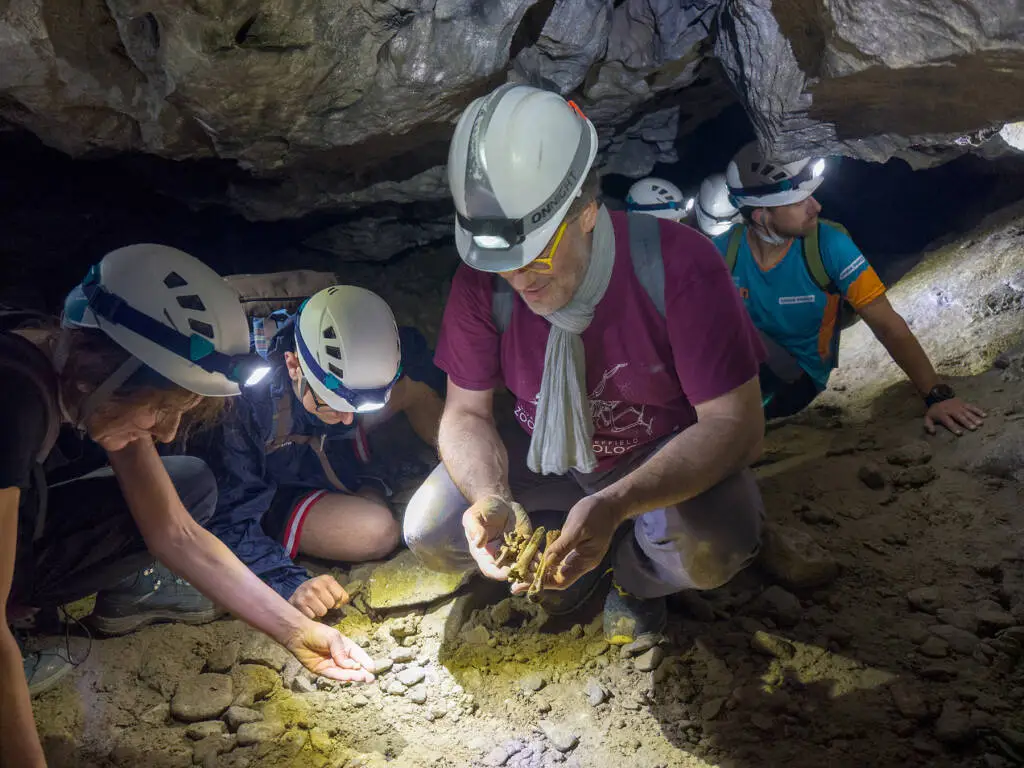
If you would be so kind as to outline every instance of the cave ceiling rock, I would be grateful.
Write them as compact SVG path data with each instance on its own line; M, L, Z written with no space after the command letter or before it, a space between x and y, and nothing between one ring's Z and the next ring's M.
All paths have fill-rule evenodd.
M1024 17L1018 0L725 0L713 49L742 100L764 149L784 160L809 154L841 154L882 162L898 154L919 167L946 161L961 153L930 150L938 145L957 146L973 133L1024 118Z
M394 217L380 218L363 217L349 223L336 225L317 232L304 242L307 247L332 254L345 260L368 261L387 261L412 248L421 247L450 236L452 228L449 220L416 222Z
M260 0L11 0L0 4L0 121L29 129L47 143L73 156L144 152L173 160L216 159L236 165L252 177L228 183L224 198L251 219L279 219L328 210L348 211L379 201L438 200L445 195L443 168L453 123L471 99L510 79L544 82L578 98L599 129L606 154L644 155L647 161L622 163L622 171L639 175L653 162L671 162L676 155L664 127L704 118L692 109L679 113L680 92L697 78L710 23L720 0L420 0Z

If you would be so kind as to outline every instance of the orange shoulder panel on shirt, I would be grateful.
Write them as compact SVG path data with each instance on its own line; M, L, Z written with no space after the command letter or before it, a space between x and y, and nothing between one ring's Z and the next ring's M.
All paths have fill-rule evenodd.
M867 305L884 294L886 290L874 269L869 266L856 279L848 288L845 298L855 309Z

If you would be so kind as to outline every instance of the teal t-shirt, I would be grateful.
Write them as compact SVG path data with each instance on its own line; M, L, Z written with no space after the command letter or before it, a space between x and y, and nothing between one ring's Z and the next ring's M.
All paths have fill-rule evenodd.
M820 289L809 273L803 257L803 239L796 239L780 262L767 271L761 269L753 257L746 234L742 239L733 273L733 279L755 326L791 353L821 390L825 388L835 361L832 343L841 300ZM849 236L827 224L821 224L819 240L822 261L827 273L849 303L856 309L878 298L885 290L877 275ZM724 258L728 248L731 230L712 240Z

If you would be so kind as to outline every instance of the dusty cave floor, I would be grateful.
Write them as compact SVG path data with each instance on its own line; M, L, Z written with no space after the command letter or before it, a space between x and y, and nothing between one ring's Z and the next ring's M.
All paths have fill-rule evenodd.
M34 703L52 768L124 766L231 768L355 766L620 766L986 766L1024 765L1024 352L1024 274L1024 221L1019 210L1003 214L926 260L891 295L963 395L989 411L983 429L963 437L923 435L917 404L858 324L844 336L843 365L830 390L808 413L772 427L759 473L772 530L763 560L722 590L675 600L667 645L628 659L601 640L599 599L571 622L547 622L527 604L489 595L472 581L449 599L410 609L365 609L392 600L380 572L366 567L345 575L357 597L338 625L391 665L374 684L341 688L310 679L240 622L224 620L204 627L158 626L125 638L99 641L73 677ZM225 675L195 678L206 669Z

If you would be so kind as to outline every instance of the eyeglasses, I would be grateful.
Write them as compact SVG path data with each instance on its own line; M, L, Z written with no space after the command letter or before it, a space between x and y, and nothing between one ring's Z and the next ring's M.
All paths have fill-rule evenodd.
M315 392L309 385L305 377L303 377L300 383L300 400L304 398L306 392L308 392L314 405L314 411L319 414L324 413L332 413L336 412L330 405L320 399Z
M524 271L533 272L539 274L550 274L553 270L553 259L563 236L570 222L568 221L563 221L552 238L550 247L546 249L547 255L541 255L519 269L510 271Z

